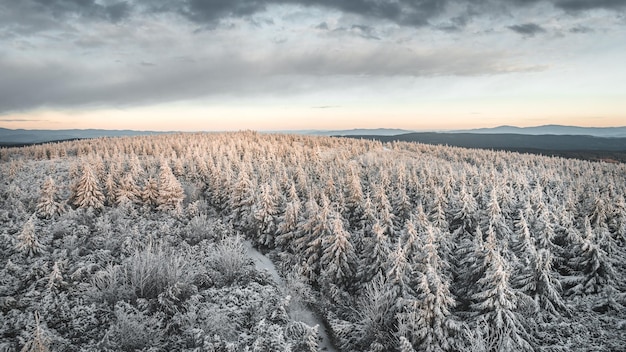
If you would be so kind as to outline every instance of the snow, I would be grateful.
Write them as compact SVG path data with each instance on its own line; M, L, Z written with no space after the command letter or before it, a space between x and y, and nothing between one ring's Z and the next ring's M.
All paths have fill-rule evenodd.
M292 319L300 321L312 326L318 325L318 333L321 339L321 342L318 348L322 351L336 352L337 350L333 345L326 327L323 321L312 311L302 304L294 304L292 303L290 307L291 315L290 313ZM271 260L253 247L252 243L247 239L244 243L246 254L253 259L256 269L261 270L266 270L275 281L281 288L286 288L284 281L283 281Z

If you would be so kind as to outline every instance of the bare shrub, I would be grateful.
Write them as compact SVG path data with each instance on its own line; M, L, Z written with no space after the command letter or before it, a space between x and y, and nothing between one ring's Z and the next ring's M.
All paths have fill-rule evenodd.
M156 298L170 286L179 282L185 284L191 282L191 276L189 272L189 264L184 256L170 250L166 250L160 245L148 245L144 250L136 250L134 254L128 258L125 264L125 272L128 282L133 289L137 297L149 299Z
M225 237L220 243L216 245L211 256L211 265L221 276L217 279L225 285L230 285L249 271L251 264L249 258L246 256L245 249L242 239L238 236Z
M123 351L132 351L141 350L148 347L157 346L161 343L163 336L160 319L153 316L147 316L132 306L123 302L119 302L115 308L115 315L116 321L109 328L104 338L103 343L106 347Z

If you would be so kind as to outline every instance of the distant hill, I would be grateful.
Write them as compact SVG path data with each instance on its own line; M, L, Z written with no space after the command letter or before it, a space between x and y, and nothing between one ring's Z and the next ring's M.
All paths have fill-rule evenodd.
M352 136L356 135L361 136L390 136L411 133L416 132L411 130L399 129L378 128L376 129L361 129L339 130L311 130L289 131L284 131L282 132L316 136Z
M129 136L150 135L165 133L167 132L144 131L124 130L83 129L55 130L36 130L10 129L0 128L0 146L17 146L41 143L57 141L92 138Z
M449 133L469 133L492 134L513 134L536 135L584 135L600 137L621 138L626 138L626 126L620 127L582 127L574 126L552 125L548 125L529 127L523 127L509 126L508 125L491 128L485 128L465 130L445 131Z
M369 135L355 136L347 136L353 138L359 138L379 140L384 142L397 141L417 142L426 144L445 145L470 148L501 150L567 157L588 160L599 160L613 162L626 162L626 138L607 138L583 135L540 135L506 134L452 133L440 133L428 132L426 133L413 133L391 136L373 136Z

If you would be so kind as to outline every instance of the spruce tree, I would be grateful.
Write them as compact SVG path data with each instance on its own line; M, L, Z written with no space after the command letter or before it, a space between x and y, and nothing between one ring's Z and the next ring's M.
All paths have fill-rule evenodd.
M158 194L157 201L158 209L167 211L180 210L180 208L184 199L184 192L182 186L173 174L167 162L163 161L161 163L158 184Z
M31 216L29 220L25 223L20 233L17 237L16 249L24 254L28 256L40 254L45 248L45 246L39 242L38 237L35 231L34 220L34 216Z
M510 270L505 261L498 251L493 240L489 240L486 244L487 255L485 259L485 271L482 277L478 280L476 291L471 297L473 302L471 308L477 320L484 322L485 334L490 351L533 351L531 334L527 330L522 316L518 311L519 297L509 284Z
M386 272L386 263L390 254L388 240L384 235L383 230L379 223L375 222L372 228L372 234L367 236L363 240L363 245L362 250L359 256L359 264L357 268L357 276L362 283L370 282L378 273L385 274Z
M53 217L61 214L64 210L64 205L57 200L57 196L58 190L54 181L51 177L43 183L38 203L37 204L37 213L41 216L45 218Z
M71 199L73 204L81 208L87 208L100 209L104 207L104 202L105 198L100 188L98 180L95 176L89 164L84 163L82 167L82 175L78 181L73 185Z
M324 247L322 257L320 259L324 277L333 283L343 288L348 288L353 284L355 265L356 259L353 246L350 240L350 234L345 228L340 215L336 213L330 225L330 233L323 238L322 246Z
M149 177L145 182L145 184L141 192L141 200L145 206L150 207L155 207L157 204L159 191L158 186L158 182L153 177Z

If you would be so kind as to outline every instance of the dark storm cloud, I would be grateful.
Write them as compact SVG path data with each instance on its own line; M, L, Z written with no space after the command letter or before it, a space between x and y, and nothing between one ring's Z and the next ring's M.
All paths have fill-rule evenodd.
M444 14L450 4L462 10L448 19L449 24L434 26L445 30L452 31L462 29L471 18L496 12L513 11L517 8L527 7L540 3L550 3L556 8L571 12L579 12L595 9L604 9L620 11L626 9L626 1L622 0L442 0L400 0L392 1L370 0L190 0L130 0L126 1L112 0L108 1L82 0L0 0L0 8L5 8L8 14L4 17L0 13L0 25L10 23L23 25L22 21L36 17L38 21L33 21L32 26L44 25L43 16L49 16L57 22L69 17L83 18L89 20L96 19L114 22L121 21L134 14L141 15L147 13L175 13L193 22L211 27L224 18L250 16L266 10L269 6L279 4L299 5L305 7L322 7L360 16L370 19L390 21L398 24L417 27L431 25L433 20Z
M43 11L57 17L64 17L70 15L76 15L91 18L96 18L105 19L116 22L122 19L128 15L130 10L130 6L128 2L124 1L110 1L104 4L100 4L93 0L26 0L22 2L28 4L33 11Z
M555 0L555 6L568 11L581 11L595 9L621 10L626 8L626 1L622 0Z
M534 23L526 23L524 24L514 25L507 27L511 30L523 35L528 36L533 36L537 34L546 32L546 30L542 27Z
M401 25L416 26L422 26L429 25L432 19L444 13L448 5L455 5L464 8L464 12L452 18L453 25L446 26L447 29L462 28L468 22L469 18L487 14L503 7L511 11L517 8L532 6L541 3L548 3L557 8L567 11L576 12L595 9L622 10L626 7L626 1L622 0L468 0L401 0L391 1L369 0L226 0L206 1L200 0L158 1L139 0L145 7L157 11L175 11L196 22L213 22L225 17L239 17L248 16L264 10L270 5L279 4L290 4L308 7L323 7L361 16L372 19L387 20Z
M405 25L420 26L428 24L429 18L440 13L448 2L448 0L408 0L390 1L368 0L218 0L214 1L192 0L183 0L170 2L141 0L142 6L153 11L160 12L172 11L181 14L191 20L199 23L214 22L226 17L242 17L249 16L264 10L270 5L279 4L285 4L298 5L306 7L323 7L375 19L383 19Z

